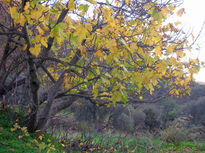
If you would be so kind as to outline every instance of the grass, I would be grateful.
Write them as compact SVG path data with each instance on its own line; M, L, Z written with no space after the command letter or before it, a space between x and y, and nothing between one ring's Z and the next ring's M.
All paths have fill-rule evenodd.
M166 147L166 151L170 151L174 152L172 151L179 152L205 152L205 143L193 142L180 142L180 144L176 144L172 143L173 144L167 144Z
M193 142L168 143L167 143L163 141L159 139L161 138L155 138L151 139L148 135L148 137L145 136L140 138L131 138L129 139L125 137L123 137L119 135L105 134L94 133L89 135L87 134L80 134L76 137L74 138L64 139L65 142L67 142L66 145L67 150L72 153L77 152L85 152L94 153L103 152L108 153L112 152L121 153L127 152L128 153L134 152L132 153L158 153L162 152L167 153L198 153L205 152L205 143Z
M0 153L11 153L15 152L20 153L38 153L36 152L45 153L54 153L58 152L61 153L65 152L76 153L86 152L93 153L103 152L108 153L112 152L121 153L127 152L139 153L158 153L162 152L167 153L198 153L205 152L205 143L193 142L187 142L183 141L179 143L168 143L160 139L160 137L155 138L150 134L146 134L143 136L137 138L132 136L128 137L123 136L119 134L104 134L100 133L84 134L80 133L75 137L71 138L63 137L63 136L58 139L58 141L53 137L46 133L43 134L37 137L34 135L28 133L26 129L23 125L23 121L25 120L25 116L21 113L15 113L11 111L7 110L6 111L0 110Z
M26 127L20 126L19 125L24 117L25 116L22 116L18 113L14 115L14 113L7 110L6 111L0 110L0 153L12 153L16 152L17 153L35 153L39 152L44 153L48 153L65 152L65 150L61 144L55 141L55 139L46 133L41 135L38 137L28 133ZM19 122L14 123L14 119Z

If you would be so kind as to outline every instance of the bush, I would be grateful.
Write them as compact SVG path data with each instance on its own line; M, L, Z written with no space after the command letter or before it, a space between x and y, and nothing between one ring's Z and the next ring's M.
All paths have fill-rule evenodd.
M75 103L71 106L71 109L74 114L74 116L77 121L85 121L92 122L96 119L98 119L102 121L106 118L106 114L108 114L109 110L109 108L103 107L98 107L94 105L88 101L87 100L81 99L79 102Z
M167 98L160 102L160 106L164 107L162 109L162 114L160 118L163 128L164 127L166 126L168 122L173 121L179 116L180 108L180 107L175 100L171 99L172 98Z
M144 124L145 114L143 112L135 110L133 107L126 106L128 107L117 106L114 110L113 112L112 119L112 125L117 129L127 132L133 132L135 130L136 126L142 126Z
M204 113L202 117L201 115L201 120L200 121L201 125L205 126L205 115Z
M112 124L114 125L113 126L117 129L128 132L132 132L134 129L134 122L132 118L126 114L124 113L122 113L118 118L116 122Z
M87 133L92 132L93 132L94 126L93 124L89 122L82 121L78 123L76 128L78 128L76 129L82 132L85 133L89 132Z
M154 113L152 109L145 109L144 112L146 116L144 121L145 125L145 126L149 128L149 130L153 130L155 128L159 126L159 122L157 120L156 114Z
M163 140L169 143L176 143L178 144L182 141L186 141L188 139L187 134L184 129L180 129L176 127L173 125L170 126L164 130L162 131L161 132L161 136Z
M71 107L71 109L74 114L75 119L78 121L92 121L93 117L93 113L94 109L93 104L92 104L87 101L83 101L85 102L79 101L81 102L74 103Z
M188 105L184 107L183 111L184 113L192 116L192 123L197 125L198 124L203 124L201 125L205 124L204 122L205 110L204 112L205 106L205 97L201 97L196 100L192 101L191 101Z
M138 126L142 126L144 124L145 118L145 114L143 112L135 110L132 115L133 121L134 121L134 125L135 127Z
M113 108L112 105L110 108L104 107L99 107L86 100L82 99L78 102L74 103L71 107L71 111L73 112L75 120L79 122L88 122L85 124L90 124L94 125L95 130L99 132L102 132L104 128L108 125L108 122L105 126L106 121L109 117L110 113Z

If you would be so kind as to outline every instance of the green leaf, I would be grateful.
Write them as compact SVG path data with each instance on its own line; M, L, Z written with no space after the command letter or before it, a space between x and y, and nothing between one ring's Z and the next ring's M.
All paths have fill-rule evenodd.
M94 0L88 0L88 2L89 2L96 5L98 3Z
M106 4L109 5L110 5L109 1L107 0L106 0Z
M153 8L152 15L154 18L155 19L157 19L159 16L158 12L155 8L154 10Z
M84 15L88 10L89 6L86 4L80 4L78 8L81 12L82 10L82 15Z

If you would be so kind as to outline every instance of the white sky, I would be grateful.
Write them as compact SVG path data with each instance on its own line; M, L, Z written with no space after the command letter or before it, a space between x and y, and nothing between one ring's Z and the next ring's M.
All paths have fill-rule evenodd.
M199 32L205 19L205 0L184 0L184 2L182 6L181 7L185 8L185 13L182 17L182 23L185 28L185 29L193 31L194 34L196 38L196 36ZM205 62L205 29L204 29L200 36L199 40L197 42L200 46L200 50L198 51L193 51L196 52L192 54L191 57L196 58L196 55L201 61ZM205 82L205 68L204 68L200 70L199 74L195 76L196 81L200 81Z

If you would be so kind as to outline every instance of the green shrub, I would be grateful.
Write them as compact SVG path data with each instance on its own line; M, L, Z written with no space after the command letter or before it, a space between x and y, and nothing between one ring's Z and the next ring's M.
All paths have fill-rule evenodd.
M94 129L94 125L92 123L84 121L82 121L78 123L76 128L78 128L76 129L84 133L93 131Z
M132 132L134 129L134 122L132 118L126 114L124 113L122 113L118 118L118 119L114 125L115 125L115 128L126 132Z
M145 109L144 112L146 116L144 121L146 128L147 126L149 130L153 130L155 128L159 126L159 122L157 120L156 114L154 113L152 109Z
M161 132L161 136L163 140L169 143L175 143L179 144L181 141L185 141L188 140L187 134L184 129L181 129L177 128L173 125L170 126L164 130L162 131Z
M170 98L167 98L165 99L160 102L160 106L162 106L162 114L160 118L162 126L164 127L166 126L168 122L172 121L178 117L179 115L180 110L180 106L178 105L176 101Z
M201 97L196 100L189 102L189 104L188 105L184 107L183 112L188 115L191 115L192 117L192 123L195 124L200 124L204 125L205 123L204 119L205 115L205 110L204 112L205 104L205 97Z
M143 112L135 110L133 107L127 106L128 107L117 106L114 110L112 114L112 125L115 126L113 127L122 131L128 132L132 132L134 131L136 126L143 126L145 117L145 114Z
M137 126L143 126L144 125L145 117L145 113L144 113L140 111L135 110L132 112L132 116L134 123L135 128Z
M92 122L96 119L99 119L103 121L108 113L110 109L105 107L98 107L86 100L81 99L79 102L75 103L71 106L71 109L74 114L75 119L78 121L87 121Z

